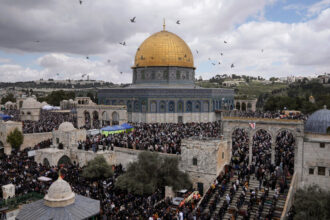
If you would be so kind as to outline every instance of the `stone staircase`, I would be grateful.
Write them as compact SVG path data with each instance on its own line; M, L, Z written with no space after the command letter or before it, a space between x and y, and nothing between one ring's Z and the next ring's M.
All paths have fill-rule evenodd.
M220 190L221 184L216 185L212 192L213 193L209 199L205 207L202 212L204 219L219 219L230 220L234 219L238 220L243 219L265 219L269 213L272 213L272 219L276 220L280 220L282 212L283 211L288 191L288 189L286 189L283 194L279 194L277 199L274 199L275 190L269 188L268 195L266 195L263 185L259 191L259 181L252 175L251 175L248 188L246 192L245 197L242 195L243 187L242 182L237 188L236 192L232 194L231 200L229 205L227 205L226 194L230 194L230 189L233 183L239 177L235 174L226 185L226 189L222 196L220 196ZM241 204L239 208L237 208L237 203L241 199ZM251 191L255 189L255 196L253 197ZM250 216L243 216L248 213L247 210L250 210ZM290 179L287 179L288 185L290 184ZM251 196L253 199L251 201Z

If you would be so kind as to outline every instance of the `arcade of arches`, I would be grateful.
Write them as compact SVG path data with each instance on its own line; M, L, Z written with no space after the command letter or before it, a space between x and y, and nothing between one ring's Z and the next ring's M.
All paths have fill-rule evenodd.
M254 111L252 112L256 111L256 107L257 99L253 99L245 100L235 99L235 108L236 110L245 111Z
M103 127L109 125L116 125L121 124L127 122L127 114L126 107L124 106L112 106L98 105L96 106L78 106L77 110L78 128L84 127L88 129L94 128L98 128Z

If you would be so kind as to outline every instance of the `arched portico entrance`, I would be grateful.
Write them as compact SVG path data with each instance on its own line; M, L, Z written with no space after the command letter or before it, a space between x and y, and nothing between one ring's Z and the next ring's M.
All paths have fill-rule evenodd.
M65 165L67 165L72 164L71 160L68 156L64 155L59 159L58 164L58 166Z

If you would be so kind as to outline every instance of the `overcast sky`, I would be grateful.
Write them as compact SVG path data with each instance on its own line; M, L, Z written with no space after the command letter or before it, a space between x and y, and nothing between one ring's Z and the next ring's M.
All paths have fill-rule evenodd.
M218 74L260 75L266 78L291 75L308 76L330 72L330 0L315 1L311 0L163 0L83 0L81 5L78 0L0 0L0 81L22 81L53 78L58 79L81 79L83 74L88 74L91 79L105 80L117 83L130 83L132 78L131 68L137 48L150 35L161 30L164 17L166 21L166 29L176 34L186 41L193 53L197 77L201 76L206 79ZM136 22L131 24L130 19L136 15ZM119 45L124 40L128 46ZM232 62L235 67L230 69ZM180 25L175 23L180 20Z

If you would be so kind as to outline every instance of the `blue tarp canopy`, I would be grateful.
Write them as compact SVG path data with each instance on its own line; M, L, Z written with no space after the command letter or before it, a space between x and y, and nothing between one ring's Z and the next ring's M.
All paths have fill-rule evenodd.
M100 129L103 131L112 131L125 130L125 128L121 126L117 125L113 126L107 126L103 128Z
M134 127L127 123L124 123L120 126L123 127L125 129L129 129L134 128Z
M4 120L8 120L12 118L10 115L0 114L0 119Z

